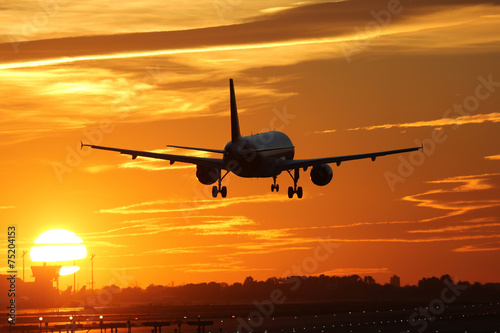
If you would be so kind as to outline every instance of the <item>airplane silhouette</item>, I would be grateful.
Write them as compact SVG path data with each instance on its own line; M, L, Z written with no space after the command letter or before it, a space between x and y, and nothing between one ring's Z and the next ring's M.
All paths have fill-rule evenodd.
M311 166L310 177L315 185L322 186L327 185L331 180L333 175L332 168L327 164L334 163L338 166L345 161L369 158L373 161L380 156L409 152L423 149L423 147L417 147L353 155L294 160L294 147L289 137L284 133L277 131L272 131L241 137L233 81L230 79L231 140L225 145L224 150L168 145L170 147L222 154L222 158L210 158L149 152L101 146L81 143L81 147L87 146L96 149L120 152L122 154L131 155L133 160L139 156L170 161L170 165L176 162L188 163L197 165L196 177L202 184L211 185L218 181L218 186L212 186L212 194L214 198L220 193L223 198L227 196L227 186L221 186L222 181L228 173L232 172L238 176L248 178L256 178L273 177L272 191L279 192L279 186L276 182L278 175L285 170L292 178L294 185L288 188L288 195L291 199L296 193L298 198L303 198L303 188L297 185L301 168L304 172ZM223 176L221 170L225 170Z

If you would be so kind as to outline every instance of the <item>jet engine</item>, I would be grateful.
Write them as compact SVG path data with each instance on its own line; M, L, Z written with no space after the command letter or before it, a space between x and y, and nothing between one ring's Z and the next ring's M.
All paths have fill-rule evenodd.
M205 185L210 185L217 181L220 177L221 173L221 169L212 168L199 165L197 165L196 176L197 178L200 182L201 183Z
M331 181L333 174L333 172L331 168L328 164L324 164L320 165L317 165L312 168L310 173L310 177L312 181L315 185L322 186L326 185Z

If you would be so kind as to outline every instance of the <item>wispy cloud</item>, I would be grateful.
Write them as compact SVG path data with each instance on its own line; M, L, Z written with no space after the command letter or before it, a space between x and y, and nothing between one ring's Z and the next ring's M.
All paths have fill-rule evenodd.
M177 212L196 211L214 209L245 203L258 203L281 202L289 200L283 196L278 196L269 194L267 195L227 198L223 200L215 200L211 199L201 200L188 200L184 201L174 200L159 200L139 203L115 208L103 209L99 210L99 213L122 214L143 214L166 213Z
M191 169L197 166L190 164L181 164L171 165L167 162L163 160L144 158L140 158L136 160L124 162L117 165L94 165L85 167L84 170L90 173L97 173L109 171L116 168L131 169L138 169L148 171L159 171L181 169ZM190 156L206 157L210 154L202 151L179 151L179 149L174 149L168 148L166 149L161 149L149 150L152 152L158 153L187 155Z
M303 46L330 43L336 43L346 40L343 38L320 38L316 39L302 40L255 44L208 47L203 47L192 49L173 49L142 52L137 52L103 55L94 55L69 57L41 60L0 64L0 69L7 70L23 68L50 66L88 61L117 60L121 59L138 58L153 57L173 55L217 52L240 51L258 50L285 47Z
M335 269L326 271L316 274L317 275L322 275L320 274L326 275L343 276L358 275L362 275L377 274L384 273L389 274L392 272L387 268L337 268Z
M500 249L500 242L489 242L491 243L486 243L470 245L466 245L458 248L453 249L454 252L478 252L495 251L499 251Z
M106 247L113 248L125 248L129 245L119 244L115 242L102 241L98 240L86 240L85 243L86 246L90 246L96 248Z
M500 154L496 155L485 156L484 158L488 160L500 160Z
M500 122L500 113L490 113L488 114L480 114L468 116L464 116L456 118L444 118L432 120L411 122L412 123L398 123L378 125L362 127L348 129L352 131L361 130L391 129L392 128L408 128L431 127L438 128L446 126L466 125L471 124L479 124L487 122L491 122L495 123ZM319 132L320 133L328 133L328 130Z
M471 229L475 229L492 227L496 227L500 226L500 223L490 223L486 224L463 225L450 226L441 228L433 228L418 230L410 230L407 232L412 233L435 233L450 232L459 231L457 232L467 231Z
M143 254L185 254L198 253L203 252L202 249L198 248L186 247L176 247L174 248L165 248L154 250L144 252Z
M245 265L243 261L236 260L226 261L218 261L202 263L192 263L177 265L171 265L170 267L177 271L180 271L190 273L201 273L224 272L259 271L263 271L267 270L270 271L275 270L274 268L252 267Z
M403 197L403 200L417 203L417 206L451 211L445 216L453 216L462 215L473 210L475 210L500 206L500 200L492 198L484 199L475 199L469 194L494 188L493 182L496 182L500 174L497 173L493 174L487 174L450 177L442 180L430 181L431 184L460 184L452 188L432 190L422 193ZM468 196L460 199L450 200L445 197L454 195L461 194ZM435 217L427 220L434 220L443 217Z
M88 239L95 239L118 238L143 236L147 235L151 236L156 234L188 231L193 235L222 235L239 234L238 228L245 226L254 226L255 222L243 216L191 216L189 224L181 217L176 217L171 220L167 218L147 219L123 222L124 226L107 230L102 230L97 232L82 234ZM246 235L253 235L251 231ZM259 233L255 231L255 238Z

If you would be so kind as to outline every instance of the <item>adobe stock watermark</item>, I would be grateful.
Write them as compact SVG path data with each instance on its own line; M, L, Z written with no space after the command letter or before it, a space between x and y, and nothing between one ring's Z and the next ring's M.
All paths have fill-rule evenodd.
M215 11L219 17L221 22L225 21L225 15L229 12L231 12L242 3L242 0L214 0L213 2L213 6Z
M243 157L243 163L251 163L257 158L257 154L254 149L265 145L273 141L275 135L273 131L283 131L298 115L289 113L285 105L281 111L275 107L272 111L273 115L269 120L268 126L261 128L259 132L262 135L254 136L251 141L252 147L245 145L238 145L237 150L238 154ZM196 210L204 205L205 201L213 198L213 194L210 186L205 186L202 191L198 188L193 189L194 195L190 204L183 204L179 207L183 213L183 218L187 224L190 218ZM227 168L230 172L225 176L223 180L226 186L230 184L231 180L231 172L239 174L242 168L241 161L231 160L226 163ZM197 177L214 179L216 183L224 170L197 168ZM207 183L204 185L211 185Z
M374 20L368 21L365 25L363 30L358 26L353 28L358 38L340 44L340 47L347 62L351 64L351 56L360 53L362 50L370 45L373 36L379 35L382 29L390 24L394 16L399 14L405 9L399 0L389 0L387 3L386 9L382 9L378 11L371 10L370 13Z
M454 302L468 286L467 285L453 284L450 280L446 279L442 282L447 286L441 291L440 297L432 300L426 308L422 307L419 308L418 311L414 311L409 317L408 321L410 325L414 327L419 326L418 332L421 333L427 329L429 322L434 322L438 316L444 312L447 304L450 304ZM407 331L401 331L401 333L405 333Z
M398 156L400 162L396 172L386 171L384 174L385 180L393 193L397 184L402 183L415 172L416 168L424 163L427 158L434 154L438 145L444 143L449 138L443 127L433 129L429 137L422 140L415 140L415 143L419 146L423 145L423 151L419 150L407 154L408 158L402 155ZM467 123L467 117L470 117L472 113L477 111L481 102L489 98L496 90L500 86L500 82L493 80L493 75L489 74L486 78L482 76L477 77L478 83L475 88L474 93L464 98L461 104L456 103L450 108L444 111L442 120L449 119L456 122L450 127L454 130L458 129L460 125L460 119ZM446 125L445 120L442 124Z
M295 292L300 288L301 280L300 276L316 273L320 263L329 259L334 252L340 245L327 239L319 239L317 244L313 251L313 254L303 259L299 265L294 264L291 268L285 271L282 275L284 284L288 287L291 292ZM261 327L264 323L264 318L270 318L274 313L276 305L283 304L287 298L282 289L276 288L270 292L268 299L261 301L254 301L253 304L257 310L251 312L246 318L237 317L238 326L237 330L241 332L252 332L257 328Z
M38 34L41 29L49 24L50 19L57 15L62 5L68 2L67 0L38 0L39 9L35 11L31 17L27 16L23 16L21 19L23 23L18 33L13 35L9 35L9 41L15 53L19 53L19 48L22 43L29 41L29 38Z
M70 173L81 164L84 158L92 153L92 149L82 149L80 142L73 146L67 145L65 158L64 162L57 162L55 161L51 163L52 168L59 182L62 182L65 174ZM100 145L103 141L105 135L111 133L115 130L115 126L110 119L105 118L100 120L96 128L82 129L82 142L88 143L92 145ZM136 99L140 97L143 93L140 89L133 89L125 97L118 100L113 104L111 111L119 113L118 121L123 121L129 116L130 110L136 104ZM141 81L142 83L154 85L162 82L159 67L154 68L146 67L146 73Z

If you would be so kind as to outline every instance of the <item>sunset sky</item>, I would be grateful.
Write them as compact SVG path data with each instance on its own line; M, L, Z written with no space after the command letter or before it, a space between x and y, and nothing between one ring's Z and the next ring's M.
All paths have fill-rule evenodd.
M29 250L40 233L56 228L74 231L87 247L88 258L78 260L77 285L90 287L90 254L96 254L93 265L96 287L113 284L120 286L201 282L241 282L250 275L259 280L296 274L372 275L378 283L386 283L393 274L400 276L402 284L416 284L419 278L449 274L456 280L500 282L500 33L500 1L363 0L290 2L277 0L123 1L21 0L2 4L0 12L0 150L2 245L6 249L6 224L17 224L17 249ZM315 186L303 171L299 183L304 189L304 198L287 199L286 188L294 183L286 172L277 177L282 191L271 194L272 179L243 179L231 174L222 181L228 188L228 198L211 198L211 187L200 184L195 177L196 166L126 156L116 153L80 148L80 142L116 147L183 154L193 153L165 147L169 144L222 149L230 137L229 114L229 77L234 79L242 135L276 129L284 132L294 141L296 158L327 157L425 145L423 153L404 154L332 165L333 179L326 187ZM61 289L73 283L72 276L60 278ZM26 258L26 266L41 265Z

